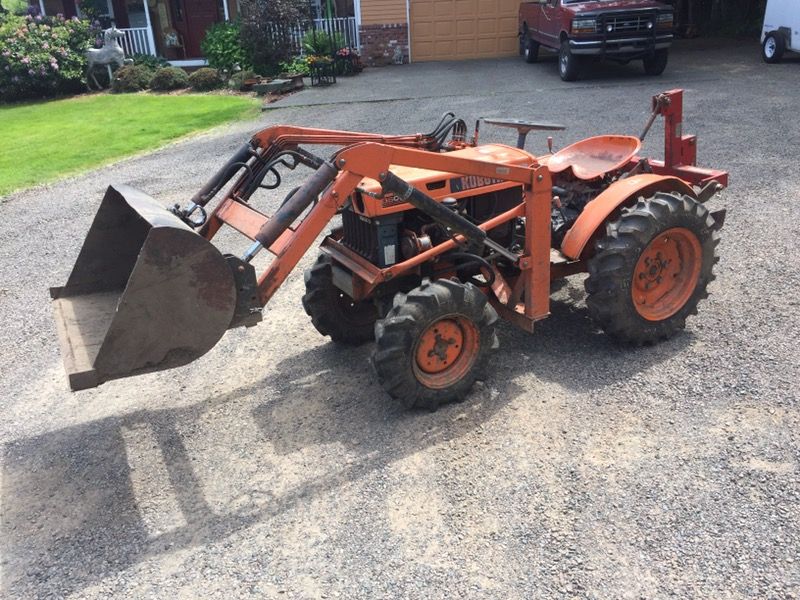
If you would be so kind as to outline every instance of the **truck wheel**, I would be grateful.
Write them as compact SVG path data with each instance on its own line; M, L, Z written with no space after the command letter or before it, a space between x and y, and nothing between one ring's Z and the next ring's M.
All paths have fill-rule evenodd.
M780 62L785 51L785 37L778 32L771 32L766 36L762 46L762 57L765 63L774 64Z
M376 346L372 360L379 382L388 393L407 407L420 407L435 410L441 403L462 400L475 381L481 376L489 354L499 346L495 331L497 314L477 287L448 280L439 280L429 283L425 283L406 294L397 294L394 305L385 318L376 322L375 329Z
M644 70L647 75L652 76L658 76L662 74L666 68L668 61L668 49L660 49L662 50L657 50L650 56L643 59Z
M715 229L715 221L706 208L691 197L674 193L657 193L654 197L639 201L634 207L623 210L619 219L607 225L606 236L596 243L596 254L588 262L589 277L584 285L588 294L586 301L591 317L611 336L623 342L635 344L648 344L670 337L683 328L688 315L697 313L697 304L707 297L706 285L714 279L713 267L718 261L716 254L719 236Z
M302 303L306 313L311 317L312 323L320 334L328 336L336 343L355 345L371 341L374 335L374 324L377 318L377 309L371 301L356 302L333 284L332 273L332 260L325 254L319 256L313 267L304 273L306 292L302 298Z
M577 80L579 75L580 63L579 58L572 53L570 49L568 40L564 40L561 44L559 52L559 74L562 80L569 82Z
M528 63L534 63L538 62L539 50L540 44L534 40L530 38L529 34L526 33L524 39L524 47L523 49L525 61Z

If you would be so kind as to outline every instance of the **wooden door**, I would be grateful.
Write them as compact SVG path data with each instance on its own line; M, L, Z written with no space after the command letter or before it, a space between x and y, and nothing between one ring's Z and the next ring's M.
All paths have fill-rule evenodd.
M219 5L218 0L172 0L173 24L182 37L187 59L203 57L200 45L209 27L223 19L219 13Z

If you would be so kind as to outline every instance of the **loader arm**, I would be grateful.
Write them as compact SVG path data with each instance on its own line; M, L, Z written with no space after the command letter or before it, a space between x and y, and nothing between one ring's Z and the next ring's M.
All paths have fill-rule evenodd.
M500 179L521 184L524 196L518 206L479 226L470 223L462 224L463 230L450 241L431 248L425 255L412 258L385 269L373 268L371 282L373 287L415 267L425 260L432 260L471 238L477 238L480 243L491 243L485 236L486 231L516 217L527 216L532 230L524 255L516 258L520 268L529 278L528 288L534 292L527 295L524 313L530 320L547 315L549 303L549 243L550 178L547 169L534 161L530 167L506 165L371 142L350 146L337 153L330 162L324 163L311 179L271 217L249 210L228 208L221 217L224 222L248 236L254 243L243 259L248 262L266 247L276 257L258 280L258 296L262 307L268 302L329 222L346 203L361 181L366 178L381 182L386 189L402 194L407 201L414 202L414 195L418 196L416 207L437 219L446 218L435 214L436 202L390 173L390 166L416 167L458 174ZM296 228L290 228L295 216L309 207L321 190L322 194L316 205L302 220ZM455 232L460 224L451 222L447 225Z

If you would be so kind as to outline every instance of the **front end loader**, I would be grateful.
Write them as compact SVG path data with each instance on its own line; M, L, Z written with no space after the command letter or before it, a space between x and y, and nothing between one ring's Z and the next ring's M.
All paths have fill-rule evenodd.
M485 124L516 129L518 145L479 144L479 120L470 139L464 122L448 112L432 133L394 136L283 126L266 128L252 137L187 204L166 209L142 192L123 186L109 186L66 285L50 289L66 370L72 390L94 387L108 380L185 365L209 351L230 328L257 325L266 304L327 226L334 225L321 244L315 265L305 273L306 291L301 303L318 331L340 344L375 342L372 364L384 389L403 404L430 408L464 397L498 344L494 328L499 316L530 332L549 312L551 281L586 272L587 307L593 319L608 333L624 343L649 344L676 334L707 294L725 211L710 212L705 203L728 184L728 173L696 166L696 137L682 134L682 90L655 95L650 118L642 136L604 135L581 141L556 152L533 155L524 149L528 132L564 129L559 125L507 120L484 120ZM658 116L665 119L664 160L639 157L642 140ZM247 252L227 253L211 242L224 227L233 229L251 241ZM309 168L310 176L300 187L276 197L286 170ZM262 272L256 272L253 259L263 252L274 256ZM338 149L326 160L308 150L314 146L334 146ZM282 195L281 205L270 217L259 206Z

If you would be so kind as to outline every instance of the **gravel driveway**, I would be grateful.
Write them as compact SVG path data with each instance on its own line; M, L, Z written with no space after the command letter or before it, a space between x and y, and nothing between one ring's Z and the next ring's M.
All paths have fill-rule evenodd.
M575 85L560 82L553 59L529 66L520 59L415 65L367 71L328 90L307 90L274 105L256 121L238 124L78 177L0 200L0 496L0 594L5 598L252 598L532 598L797 597L800 592L800 321L798 260L800 171L797 166L800 60L770 67L761 63L757 44L716 47L679 47L664 77L644 78L639 65L609 66ZM731 170L731 187L713 206L729 208L712 295L684 333L656 347L630 351L611 342L589 322L579 276L558 292L552 315L530 336L503 323L492 376L463 402L432 413L401 411L377 385L366 362L371 348L340 349L318 336L300 307L302 272L315 258L312 251L267 308L265 322L255 329L230 331L215 350L189 367L105 384L99 389L70 394L61 367L46 287L64 283L106 184L125 181L168 203L186 199L252 131L275 122L403 133L428 130L446 108L470 120L482 115L536 118L568 124L556 146L598 133L638 133L646 118L651 94L675 87L687 88L685 132L698 134L700 163ZM484 140L511 141L507 131L484 129ZM660 155L660 128L645 148ZM542 136L532 136L528 148L545 149ZM53 152L70 151L63 140L54 140Z

